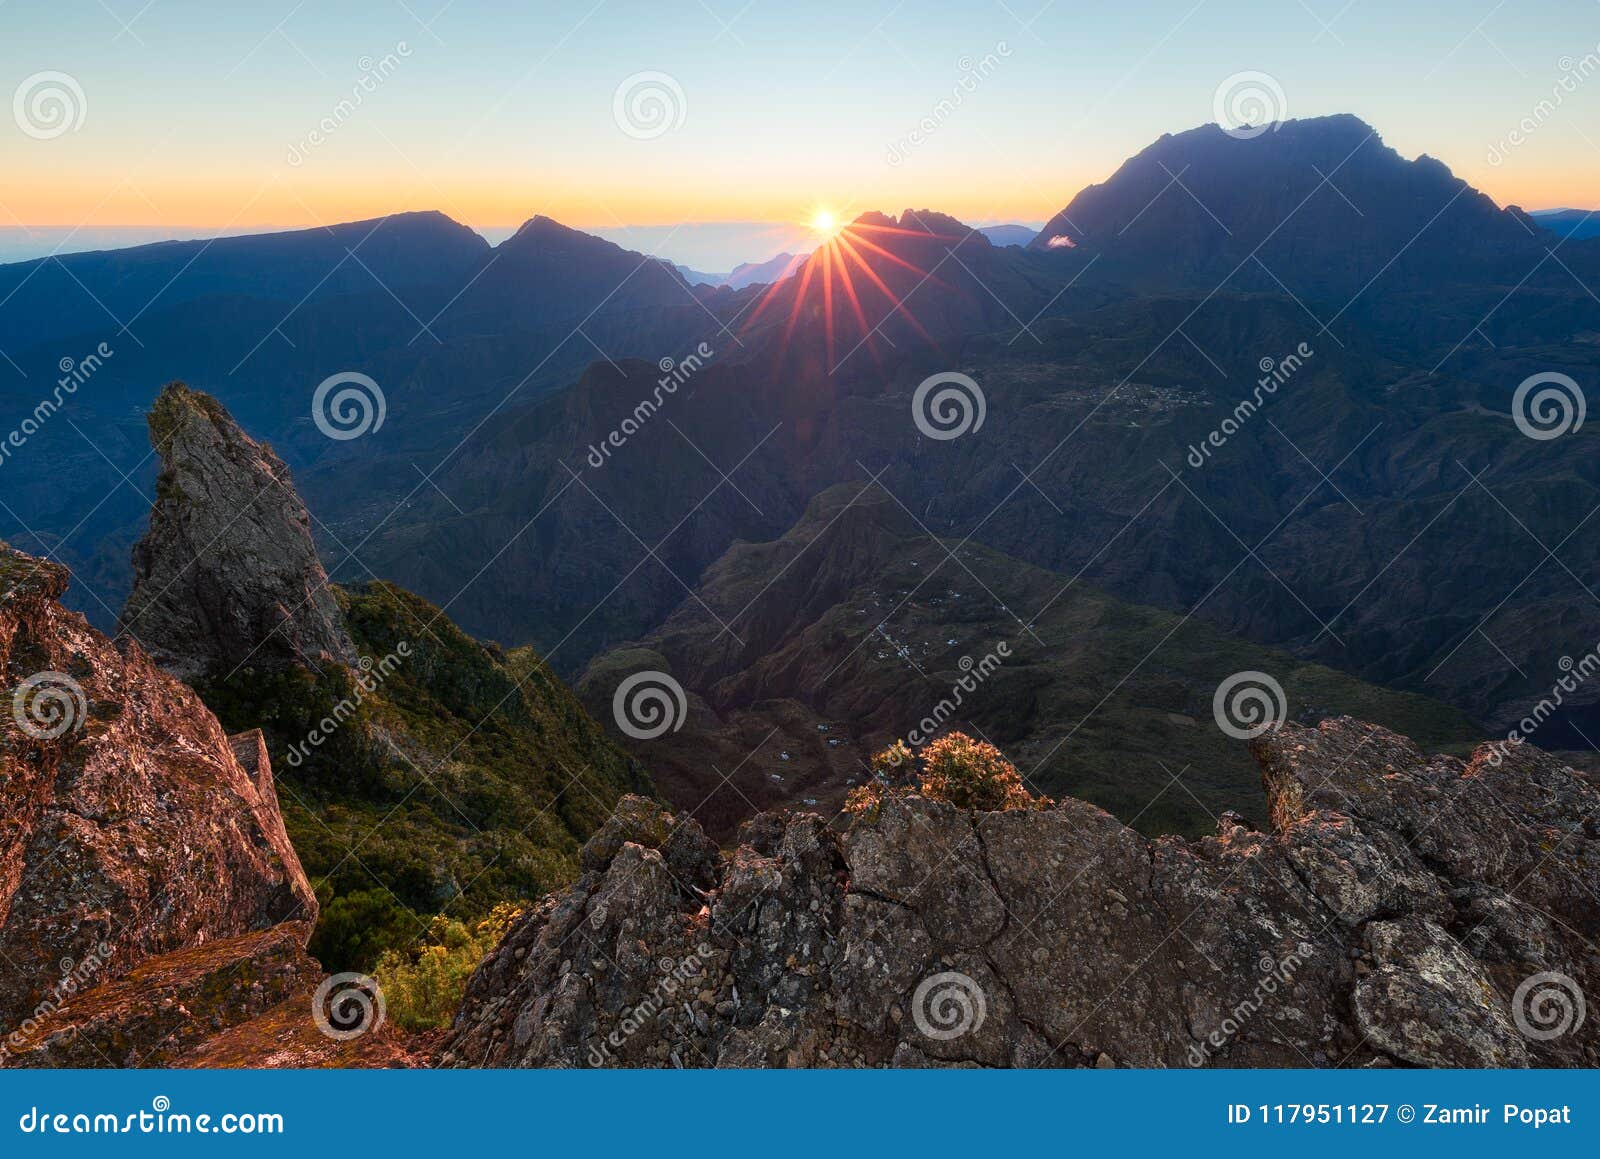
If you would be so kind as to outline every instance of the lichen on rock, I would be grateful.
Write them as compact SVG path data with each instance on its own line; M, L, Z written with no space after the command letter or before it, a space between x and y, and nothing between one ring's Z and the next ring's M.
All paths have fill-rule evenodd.
M710 854L693 820L629 798L584 853L582 880L529 912L476 972L439 1062L455 1066L1518 1066L1593 1066L1600 1062L1600 1034L1592 1018L1555 1035L1527 1032L1526 979L1553 970L1582 992L1600 993L1598 794L1581 776L1531 747L1482 746L1469 761L1424 755L1401 736L1343 717L1308 728L1288 723L1254 743L1276 819L1274 832L1252 831L1225 814L1214 837L1146 839L1097 808L1069 798L1053 809L974 812L917 796L891 796L840 833L809 814L767 814L746 823L732 852Z

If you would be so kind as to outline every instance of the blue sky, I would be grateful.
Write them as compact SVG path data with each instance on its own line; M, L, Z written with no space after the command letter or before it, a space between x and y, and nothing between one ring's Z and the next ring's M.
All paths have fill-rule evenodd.
M1292 117L1354 111L1406 156L1429 151L1503 203L1600 205L1600 72L1578 81L1551 113L1534 112L1587 59L1600 66L1600 5L1593 0L1433 3L1303 0L1267 5L1212 0L1098 4L1014 0L961 3L583 0L522 5L486 0L364 0L224 6L181 0L5 0L0 6L0 96L22 97L39 74L66 74L77 127L44 140L0 119L0 228L14 257L21 227L41 227L42 249L94 237L302 226L435 207L478 227L509 227L539 211L585 229L737 221L795 225L821 204L847 212L929 206L974 221L1041 221L1157 136L1212 120L1217 88L1237 73L1266 73L1283 95L1274 110ZM619 85L640 74L665 74L669 125L660 135L626 131L615 111ZM713 268L747 256L718 231L696 230L666 240L668 257ZM1528 116L1538 123L1498 164L1489 155ZM339 108L386 57L394 63L349 112ZM968 77L958 108L939 112Z

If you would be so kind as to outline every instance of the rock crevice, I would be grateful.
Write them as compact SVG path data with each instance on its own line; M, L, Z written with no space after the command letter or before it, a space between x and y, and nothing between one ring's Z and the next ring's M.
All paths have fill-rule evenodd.
M894 798L841 833L810 814L764 815L745 824L731 853L714 850L691 820L629 798L586 851L582 880L537 908L478 969L440 1060L447 1065L574 1066L1376 1066L1595 1066L1600 1060L1596 1020L1571 1018L1558 1034L1540 1022L1534 987L1569 986L1574 997L1600 992L1600 846L1594 824L1600 795L1585 778L1532 747L1481 746L1468 760L1425 755L1399 735L1342 717L1310 729L1290 724L1254 743L1276 827L1256 832L1225 815L1215 837L1146 839L1094 807L1072 799L1049 811L970 814L922 797Z

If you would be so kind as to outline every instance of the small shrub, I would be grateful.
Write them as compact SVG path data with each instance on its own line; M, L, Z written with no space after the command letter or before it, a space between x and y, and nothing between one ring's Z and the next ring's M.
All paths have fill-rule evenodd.
M471 974L523 913L520 908L507 902L496 905L488 916L471 925L439 915L432 920L424 943L411 950L388 950L380 957L374 972L384 995L388 1016L405 1029L416 1032L448 1026L455 1016Z
M996 747L954 731L927 745L920 754L914 754L901 740L873 757L872 769L881 778L853 789L845 800L845 810L860 815L874 816L886 798L905 794L910 788L885 782L890 778L904 779L908 773L915 773L917 789L926 798L947 802L959 808L983 811L1006 811L1050 808L1054 803L1049 797L1033 795L1025 786L1017 770Z

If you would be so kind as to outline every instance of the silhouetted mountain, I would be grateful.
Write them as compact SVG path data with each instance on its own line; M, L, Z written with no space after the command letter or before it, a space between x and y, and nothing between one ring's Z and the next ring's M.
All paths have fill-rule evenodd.
M669 262L625 250L611 242L567 227L546 217L536 216L493 250L472 283L446 309L440 321L450 329L482 332L481 326L510 323L540 330L578 323L601 308L620 313L644 309L697 308L688 284Z
M1029 226L1010 224L980 227L980 231L996 246L1028 246L1038 234L1038 230Z
M876 212L863 213L813 253L794 275L766 289L754 306L741 309L741 333L781 334L781 348L804 353L819 372L832 375L857 358L864 365L904 342L941 349L941 343L973 332L1017 326L1046 306L1062 287L1059 266L1047 256L993 246L982 233L949 216L927 210L906 210L898 219Z
M420 286L445 283L456 289L460 279L484 260L490 247L480 236L437 212L418 212L307 230L196 241L159 243L118 250L74 254L0 266L0 348L12 351L106 326L120 335L124 324L139 333L139 321L153 313L210 298L242 297L278 300L280 315L293 304L319 303L343 296L387 289L409 301Z
M742 263L721 279L722 283L735 290L758 284L771 284L793 275L805 260L805 256L784 252L762 262Z
M1036 250L1064 249L1081 261L1099 257L1110 272L1148 288L1229 284L1236 289L1282 292L1284 286L1301 297L1346 299L1381 276L1388 288L1495 277L1508 259L1540 256L1539 234L1526 215L1515 209L1501 209L1430 156L1408 161L1383 143L1375 130L1352 115L1286 121L1257 136L1242 138L1212 124L1161 138L1124 163L1112 177L1079 193L1031 243Z
M712 274L695 270L682 264L674 263L673 267L690 285L703 285L714 286L724 284L727 278L727 274Z
M676 263L674 267L691 285L724 286L736 290L759 284L769 284L790 276L804 261L805 257L784 252L762 262L742 262L729 273L704 273Z

